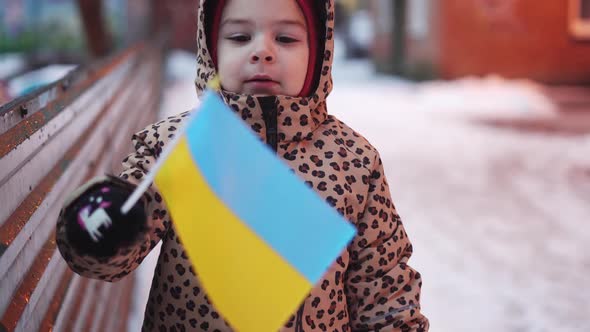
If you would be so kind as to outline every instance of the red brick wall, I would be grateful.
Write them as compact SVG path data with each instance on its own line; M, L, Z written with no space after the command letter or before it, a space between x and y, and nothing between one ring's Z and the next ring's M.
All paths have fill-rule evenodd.
M590 83L590 41L577 41L571 37L568 31L568 6L566 0L552 1L526 0L438 0L435 30L438 35L437 46L440 53L437 60L439 73L445 78L453 78L469 75L483 75L495 73L512 78L530 78L549 83Z

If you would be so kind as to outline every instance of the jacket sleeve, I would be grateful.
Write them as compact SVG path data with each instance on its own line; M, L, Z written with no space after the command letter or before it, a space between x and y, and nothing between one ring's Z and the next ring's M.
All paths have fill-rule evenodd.
M113 282L119 280L133 271L166 234L170 226L170 220L162 198L156 188L152 185L144 196L147 218L145 230L139 235L139 239L134 246L119 249L114 256L106 258L95 257L78 253L67 240L67 235L66 223L63 217L64 208L58 219L56 229L56 243L63 257L73 271L85 277ZM154 135L158 131L156 126L135 134L132 139L136 151L123 159L123 171L119 177L132 184L138 185L154 164L161 148L157 143L158 151L150 147L145 142L148 136L154 137L154 141L157 141ZM85 185L73 194L71 201L84 192Z
M370 174L363 180L370 183L363 211L358 215L357 224L358 234L349 246L350 262L346 283L350 317L353 331L427 331L429 327L428 319L421 313L420 302L421 275L407 264L412 252L412 247L399 216L391 200L389 189L380 157L377 155Z

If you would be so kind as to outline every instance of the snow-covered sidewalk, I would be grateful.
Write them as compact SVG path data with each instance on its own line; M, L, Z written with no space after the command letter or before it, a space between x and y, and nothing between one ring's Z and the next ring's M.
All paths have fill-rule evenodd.
M415 254L410 262L424 275L423 308L431 320L433 331L590 331L590 252L587 248L590 231L590 135L565 135L509 129L483 125L479 120L514 122L531 121L549 122L557 120L556 110L534 83L502 81L496 77L482 80L470 79L449 83L437 82L404 85L398 81L375 80L338 82L329 102L330 111L366 136L381 152L391 187L392 195L415 247Z

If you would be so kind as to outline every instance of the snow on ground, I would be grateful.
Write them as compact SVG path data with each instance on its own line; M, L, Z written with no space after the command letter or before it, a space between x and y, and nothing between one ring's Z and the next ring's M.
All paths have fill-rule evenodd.
M431 331L590 331L590 252L587 248L590 229L590 135L564 135L503 129L477 124L475 118L544 118L550 121L556 116L555 106L541 94L536 84L524 81L506 81L496 77L481 79L470 78L453 82L431 82L419 84L374 74L366 62L347 62L338 58L334 70L335 90L328 100L330 111L369 139L380 150L395 203L415 248L410 264L422 273L424 281L422 299L423 311L431 320ZM163 116L188 110L198 104L193 84L194 57L177 53L164 97ZM154 257L141 267L139 291L146 298L155 261ZM136 302L135 321L141 323L145 302ZM137 331L137 325L130 325L130 330Z
M386 82L380 78L376 80L335 82L335 90L329 101L330 111L368 138L379 150L383 158L393 197L415 247L415 254L410 263L424 275L423 306L432 323L432 331L589 331L590 325L590 251L585 248L590 235L590 139L589 135L567 136L509 130L475 125L474 118L505 118L540 117L549 119L556 116L554 106L539 93L537 85L526 82L508 82L495 78L480 80L470 79L447 83L439 82L404 85L398 81Z

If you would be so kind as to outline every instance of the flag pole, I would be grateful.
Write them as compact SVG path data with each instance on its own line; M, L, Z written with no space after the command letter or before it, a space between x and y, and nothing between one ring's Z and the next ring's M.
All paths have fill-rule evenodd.
M158 158L155 164L150 170L123 205L121 209L121 214L126 215L131 209L139 200L143 194L147 191L149 187L153 182L157 173L164 163L174 148L178 143L183 134L185 129L184 128L179 131L177 136L167 145Z
M150 170L123 205L121 208L121 214L126 215L148 189L155 179L157 173L180 140L186 131L187 124L180 129L178 133L170 143L166 145L155 164ZM215 91L220 91L220 82L218 77L216 76L208 83L208 88Z

